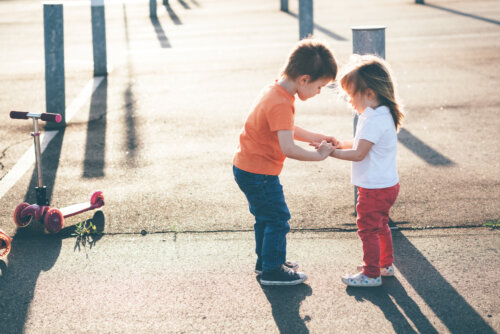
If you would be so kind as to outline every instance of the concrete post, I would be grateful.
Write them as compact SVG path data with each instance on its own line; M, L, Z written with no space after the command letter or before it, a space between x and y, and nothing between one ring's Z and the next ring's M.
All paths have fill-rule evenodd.
M280 10L284 12L288 12L288 0L281 0L281 5Z
M299 39L301 40L313 34L314 27L313 14L313 0L299 0Z
M353 53L361 55L368 54L373 54L385 59L385 26L361 26L352 28L353 36ZM356 208L358 195L356 186L354 186L354 213L357 214ZM358 119L357 113L353 121L354 136L355 136Z
M92 27L93 49L94 72L94 76L103 76L107 75L107 66L106 43L105 15L104 0L91 0L91 13Z
M43 3L44 27L45 68L45 86L46 112L51 113L56 113L62 115L62 120L58 125L65 125L65 77L64 56L63 7L62 3L49 2L51 3ZM58 124L50 122L49 124Z
M157 16L157 1L155 0L151 0L149 1L150 13L150 17L152 18L156 18Z

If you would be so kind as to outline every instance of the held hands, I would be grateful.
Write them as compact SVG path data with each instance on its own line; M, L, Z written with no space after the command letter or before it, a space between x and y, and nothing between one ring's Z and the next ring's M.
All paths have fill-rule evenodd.
M311 142L310 145L315 147L321 158L320 160L323 160L327 158L336 148L337 147L331 144L333 143L328 142L324 140L320 143Z

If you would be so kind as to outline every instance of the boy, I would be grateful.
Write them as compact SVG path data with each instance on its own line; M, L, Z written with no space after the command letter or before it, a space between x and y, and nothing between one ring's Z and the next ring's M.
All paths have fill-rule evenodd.
M233 171L236 182L247 198L250 211L255 217L254 229L255 233L257 261L255 272L262 275L260 281L262 285L293 285L302 283L308 278L304 273L296 272L297 264L286 260L286 235L290 229L288 222L290 215L279 179L279 175L286 157L303 161L322 161L333 152L338 141L334 138L302 129L294 124L294 107L295 95L304 101L320 93L321 89L336 78L337 66L331 51L322 43L307 38L298 43L291 53L276 83L265 88L248 116L240 135L238 147L233 159ZM321 142L316 151L309 151L295 144L294 139L306 142Z

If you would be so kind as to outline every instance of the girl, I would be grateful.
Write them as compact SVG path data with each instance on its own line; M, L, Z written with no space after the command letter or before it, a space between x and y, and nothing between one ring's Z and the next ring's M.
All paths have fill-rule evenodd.
M393 259L393 249L391 232L388 226L390 209L397 197L399 190L399 179L396 167L397 141L397 131L401 125L403 114L400 106L396 99L395 85L391 77L389 66L382 58L371 56L356 56L346 72L340 78L341 89L348 95L350 103L359 116L356 132L353 140L342 142L331 155L335 158L352 161L351 176L351 182L358 187L357 221L358 233L362 242L364 265L358 267L359 273L353 275L347 274L342 277L342 281L349 286L365 287L378 286L382 284L381 276L394 276Z

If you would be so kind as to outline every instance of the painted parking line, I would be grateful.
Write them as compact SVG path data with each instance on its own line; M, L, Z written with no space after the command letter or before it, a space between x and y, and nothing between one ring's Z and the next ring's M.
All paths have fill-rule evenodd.
M34 148L32 145L22 156L12 168L0 181L0 200L17 182L32 166L35 162L35 157ZM66 117L67 124L75 114L89 99L105 77L103 76L99 76L91 79L84 87L77 97L65 111ZM42 154L50 142L59 132L59 130L44 131L40 136L41 148Z

